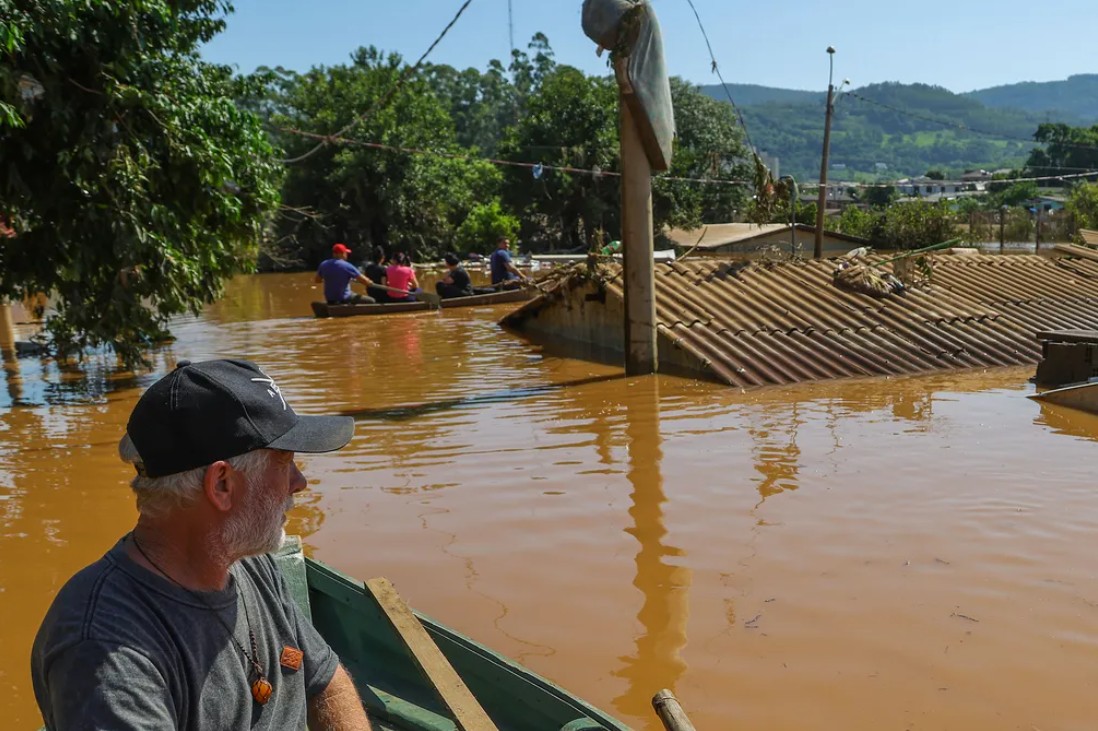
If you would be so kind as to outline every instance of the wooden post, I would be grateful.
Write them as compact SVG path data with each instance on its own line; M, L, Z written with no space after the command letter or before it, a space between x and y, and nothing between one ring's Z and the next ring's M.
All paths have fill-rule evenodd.
M652 700L652 704L667 731L696 731L694 726L671 691L665 689L657 693Z
M651 184L651 168L630 110L623 95L619 95L622 181L623 276L625 305L625 349L626 373L630 375L650 374L658 371L656 317L653 260L654 255Z
M7 355L14 355L16 337L12 312L12 306L7 299L0 298L0 353Z

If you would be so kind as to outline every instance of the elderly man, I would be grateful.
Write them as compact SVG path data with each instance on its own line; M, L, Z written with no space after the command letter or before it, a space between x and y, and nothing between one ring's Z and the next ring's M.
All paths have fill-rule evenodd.
M347 417L298 416L288 404L275 381L249 361L217 360L198 363L180 361L176 369L150 387L132 411L119 451L138 471L132 483L140 515L134 529L96 562L74 575L58 593L38 632L32 651L32 685L48 729L303 729L367 729L371 728L353 683L332 650L300 612L270 554L280 546L294 494L306 488L306 480L294 462L294 453L338 450L353 437L353 420Z

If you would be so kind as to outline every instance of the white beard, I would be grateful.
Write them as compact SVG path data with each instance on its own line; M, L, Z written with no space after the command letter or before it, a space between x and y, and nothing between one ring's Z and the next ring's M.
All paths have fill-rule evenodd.
M274 552L281 546L286 537L284 522L285 515L293 506L292 496L283 502L278 502L273 492L248 475L247 478L248 490L247 496L240 510L236 511L226 522L223 537L223 543L227 554L234 559Z

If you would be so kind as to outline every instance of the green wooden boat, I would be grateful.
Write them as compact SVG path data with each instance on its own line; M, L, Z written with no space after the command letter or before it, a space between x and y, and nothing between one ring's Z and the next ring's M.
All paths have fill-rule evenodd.
M394 302L378 304L359 304L329 305L323 302L312 302L311 307L316 318L366 316L433 311L438 308L423 300L413 302ZM533 298L536 293L533 289L523 288L478 295L442 299L439 305L442 309L485 306L526 301Z
M375 728L385 731L458 731L458 726L436 691L415 662L413 655L370 590L363 584L303 555L299 541L291 537L276 557L300 606L340 657L354 679ZM531 671L423 615L415 613L428 634L500 731L629 731L627 726Z

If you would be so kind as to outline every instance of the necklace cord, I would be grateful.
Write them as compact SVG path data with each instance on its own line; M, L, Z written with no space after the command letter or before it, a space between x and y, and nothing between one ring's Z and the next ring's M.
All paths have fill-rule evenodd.
M234 631L215 608L211 606L204 596L198 592L188 588L169 574L156 563L143 548L131 531L129 539L140 554L155 570L175 585L182 589L195 598L212 614L226 631L231 639L241 651L246 659L251 665L257 676L259 681L266 681L266 676L258 660L259 656L258 647L252 628L247 603L238 589L237 594L244 609L245 617L252 650L251 655L237 638Z

